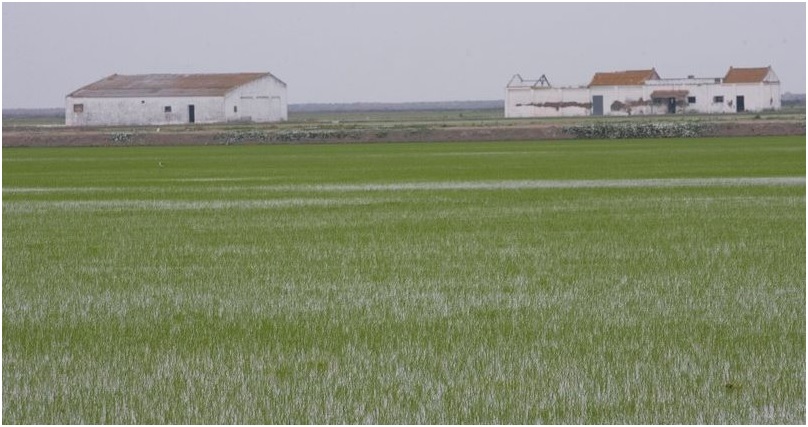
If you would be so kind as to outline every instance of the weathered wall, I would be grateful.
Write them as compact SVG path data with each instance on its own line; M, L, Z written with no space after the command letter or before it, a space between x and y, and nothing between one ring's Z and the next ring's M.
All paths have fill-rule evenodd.
M160 125L189 123L189 105L194 105L195 123L213 123L225 121L224 108L224 99L220 97L179 97L107 98L78 98L66 97L66 125L71 126L135 125ZM83 105L83 111L78 113L73 111L75 103ZM165 112L165 107L171 107L171 112Z
M285 85L270 75L260 79L241 86L229 92L225 97L225 115L227 121L238 121L269 122L284 121L288 120L287 90Z
M649 100L652 93L656 90L688 90L688 97L695 97L695 103L686 102L682 105L677 106L677 112L688 113L721 114L737 112L737 96L744 96L745 111L756 112L781 108L780 84L687 84L681 83L668 85L652 85L644 86L644 99ZM662 104L651 108L646 114L665 114L667 110L666 105ZM716 102L715 97L723 97L723 102Z
M611 106L615 105L615 101L622 103L629 101L638 100L643 97L643 90L644 86L594 86L589 88L591 97L599 96L603 96L603 115L629 115L628 111L620 110L613 110Z
M506 90L505 117L513 118L526 117L554 117L585 116L591 114L591 100L588 88L531 88L510 88Z
M724 112L736 112L736 107L735 103L738 96L744 96L745 111L754 112L773 109L777 110L781 108L781 93L779 84L724 84L722 89L726 94L724 103L726 107ZM730 100L734 104L729 104Z
M781 108L781 98L780 85L767 83L741 84L689 83L685 78L668 84L661 82L640 86L597 86L589 88L506 88L505 117L511 118L528 117L545 117L580 116L592 114L593 96L603 96L603 112L604 116L668 114L667 102L654 103L651 96L654 91L668 90L687 91L687 98L695 98L695 102L690 102L686 99L679 101L676 109L677 113L697 113L712 114L737 113L737 96L744 96L744 112L756 112ZM716 101L716 97L724 97L721 102Z

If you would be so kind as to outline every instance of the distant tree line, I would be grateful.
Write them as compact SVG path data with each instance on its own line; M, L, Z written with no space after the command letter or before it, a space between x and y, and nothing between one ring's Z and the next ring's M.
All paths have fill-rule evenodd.
M64 108L33 108L29 109L2 109L2 118L57 118L59 117L64 118L65 114Z
M788 92L781 95L781 103L783 107L806 107L806 94L795 94Z
M368 112L391 111L431 111L466 110L504 109L504 100L495 100L493 101L463 101L429 102L387 103L374 103L368 102L346 103L316 103L290 104L288 108L290 113L328 112Z

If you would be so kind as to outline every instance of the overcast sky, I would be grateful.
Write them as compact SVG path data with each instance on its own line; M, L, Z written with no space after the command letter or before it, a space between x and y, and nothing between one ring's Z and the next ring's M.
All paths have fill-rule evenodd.
M730 66L745 67L772 66L782 82L782 91L806 93L806 3L547 4L541 3L491 4L472 3L344 4L300 4L123 3L52 4L6 3L2 4L2 108L60 107L69 92L111 74L246 72L269 71L288 84L289 103L320 102L393 102L504 99L504 87L514 73L533 79L545 74L554 86L587 84L595 72L655 68L662 77L722 77Z

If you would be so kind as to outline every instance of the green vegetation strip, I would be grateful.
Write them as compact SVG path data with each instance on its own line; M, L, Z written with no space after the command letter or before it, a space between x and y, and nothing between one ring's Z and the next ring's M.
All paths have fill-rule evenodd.
M7 423L206 423L210 424L381 423L549 423L804 424L805 414L805 140L801 137L512 143L66 149L5 149L3 153L3 420Z

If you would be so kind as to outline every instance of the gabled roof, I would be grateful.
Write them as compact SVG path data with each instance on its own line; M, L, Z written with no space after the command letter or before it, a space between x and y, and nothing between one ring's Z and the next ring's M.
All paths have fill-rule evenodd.
M109 97L159 97L182 96L222 96L234 88L267 76L273 76L269 73L258 73L202 74L176 74L112 75L83 87L67 95L76 98Z
M634 70L615 72L597 72L588 86L613 86L636 85L643 85L648 80L652 80L661 78L653 68L649 70Z
M774 82L779 82L779 81L770 66L769 67L751 68L736 68L732 67L731 66L723 80L724 83L751 83Z

